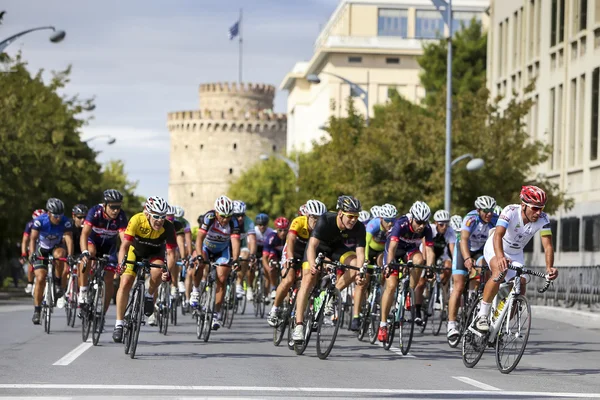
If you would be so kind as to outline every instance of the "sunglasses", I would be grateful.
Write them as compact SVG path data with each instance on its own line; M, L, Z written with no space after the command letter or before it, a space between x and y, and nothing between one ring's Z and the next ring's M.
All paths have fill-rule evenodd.
M164 220L166 219L166 215L162 215L150 214L151 217L156 220Z
M76 215L75 218L80 219L84 219L85 217L85 215L80 216Z
M437 222L436 224L439 226L443 227L444 226L448 225L448 223L446 222Z
M280 232L285 232L288 230L284 229L277 229L278 234Z
M50 216L54 218L62 218L64 214L59 214L49 213Z
M354 214L343 212L341 213L346 216L348 219L352 220L356 220L360 217L359 216L358 214Z
M393 218L386 218L382 219L387 223L390 223L395 221L395 219Z
M120 205L110 205L109 203L108 208L110 208L112 210L119 210L123 207Z
M231 218L232 216L232 214L216 214L219 216L225 219L227 218Z
M420 226L423 226L427 224L429 222L427 221L419 220L415 220L415 223Z
M484 212L483 213L487 214L489 213L493 213L494 209L489 208L487 209L482 209L480 210Z
M528 206L533 210L531 211L537 212L542 211L544 208L544 206L540 207L536 206Z

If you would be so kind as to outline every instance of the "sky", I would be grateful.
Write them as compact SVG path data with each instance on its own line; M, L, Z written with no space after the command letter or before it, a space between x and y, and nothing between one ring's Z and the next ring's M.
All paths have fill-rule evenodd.
M321 29L337 6L339 0L256 0L250 1L160 0L3 0L0 9L6 11L0 30L0 40L26 29L51 25L68 33L63 42L54 44L48 40L51 31L34 32L21 37L5 50L11 56L20 51L32 74L43 68L48 79L51 71L58 71L72 65L71 79L63 94L95 99L96 109L85 115L93 118L82 130L82 140L99 135L111 135L118 140L110 146L103 137L90 141L90 146L100 152L97 159L102 163L112 159L123 159L129 179L138 181L137 193L143 196L158 195L167 198L169 170L169 133L166 127L167 112L198 109L198 84L238 80L238 41L229 41L228 30L239 18L240 8L243 8L243 81L266 83L277 87L296 62L310 59L313 53L313 45ZM286 112L287 92L276 90L275 112Z

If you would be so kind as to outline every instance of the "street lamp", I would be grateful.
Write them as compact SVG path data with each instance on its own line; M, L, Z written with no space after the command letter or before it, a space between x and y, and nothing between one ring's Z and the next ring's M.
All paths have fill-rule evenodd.
M299 165L298 160L295 162L288 158L278 153L273 153L277 158L285 162L292 171L295 177L296 181L296 187L295 189L297 193L299 191L299 187L297 183L299 178ZM264 161L269 160L270 156L266 154L262 154L259 156L260 160Z
M97 135L82 141L82 143L87 143L96 139L101 138L108 138L107 144L111 145L115 143L117 139L110 135L105 135L107 134L103 135Z
M474 157L471 153L467 153L460 156L453 160L450 164L450 168L454 167L454 165L463 160L468 158L470 159L465 168L469 171L473 171L481 169L484 166L485 162L482 158L472 158ZM447 186L445 193L447 197L444 208L450 212L450 202L451 188Z
M369 126L369 102L368 93L369 71L367 71L367 91L366 91L358 85L351 81L343 77L336 74L324 71L321 71L322 74L326 74L337 78L341 80L350 86L351 90L351 96L361 98L366 108L366 125ZM321 82L320 78L315 74L311 74L306 77L308 82L318 84Z
M56 30L56 28L52 26L45 26L43 27L39 27L26 30L11 36L3 40L0 44L0 53L4 52L7 47L17 39L22 36L35 31L44 30L51 30L55 32L50 35L49 40L54 43L60 42L66 37L66 32L62 30Z

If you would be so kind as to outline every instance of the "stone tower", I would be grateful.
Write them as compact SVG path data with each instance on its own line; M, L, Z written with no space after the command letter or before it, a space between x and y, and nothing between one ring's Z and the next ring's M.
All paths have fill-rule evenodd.
M286 147L286 128L287 122L285 114L276 114L272 112L275 86L262 84L211 83L199 85L200 105L199 110L169 112L167 125L170 132L171 143L170 158L169 203L184 207L187 219L194 225L199 215L213 208L215 199L222 194L226 194L230 183L240 176L242 172L260 160L260 154L268 154L274 151L284 151Z

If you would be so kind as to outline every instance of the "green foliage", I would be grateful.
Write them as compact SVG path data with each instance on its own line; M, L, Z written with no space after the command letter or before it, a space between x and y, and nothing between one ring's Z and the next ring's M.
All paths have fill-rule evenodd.
M111 160L103 166L101 183L100 184L100 190L113 189L119 190L124 195L123 208L128 217L138 213L142 210L142 204L145 200L143 196L138 196L134 193L138 183L136 182L129 181L124 170L124 163L120 160Z

